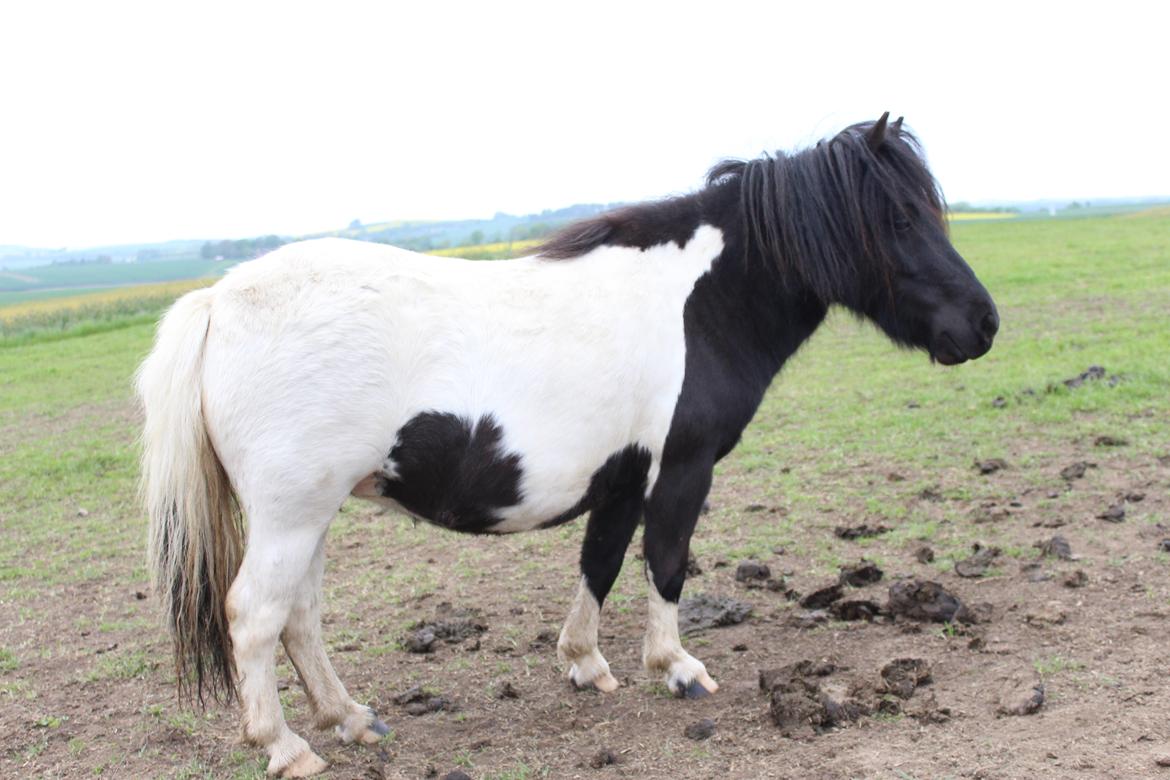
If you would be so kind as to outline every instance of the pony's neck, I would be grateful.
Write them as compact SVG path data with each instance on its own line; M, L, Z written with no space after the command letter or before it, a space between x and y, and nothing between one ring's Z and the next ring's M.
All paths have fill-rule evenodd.
M738 188L732 183L712 186L696 195L701 201L702 221L719 227L724 236L725 250L710 274L710 292L704 295L706 314L717 317L724 326L720 331L721 351L729 361L743 364L759 377L763 391L787 359L808 339L823 320L827 311L827 306L790 271L782 270L773 258L759 256L747 239Z

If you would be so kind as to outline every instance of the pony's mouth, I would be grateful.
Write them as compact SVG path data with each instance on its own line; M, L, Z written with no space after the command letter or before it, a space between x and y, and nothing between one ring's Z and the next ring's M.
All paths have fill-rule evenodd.
M944 331L936 341L931 354L932 358L939 363L946 366L951 366L963 363L969 359L965 352L961 349L950 334Z

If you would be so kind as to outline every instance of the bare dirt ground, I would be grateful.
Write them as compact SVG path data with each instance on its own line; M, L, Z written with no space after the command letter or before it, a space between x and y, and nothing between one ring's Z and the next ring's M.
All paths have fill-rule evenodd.
M639 665L644 604L636 541L602 621L602 648L623 686L611 696L571 690L555 657L555 639L575 586L580 526L508 539L455 537L361 505L347 506L330 538L326 630L335 666L355 697L370 701L394 730L378 750L339 745L331 734L313 731L295 674L286 662L278 669L289 719L329 763L329 778L442 777L458 769L473 778L849 778L1170 777L1167 623L1170 599L1163 539L1170 539L1170 454L1148 456L1098 437L1069 442L1057 453L1037 433L1003 454L1006 464L947 466L930 473L897 473L878 462L843 462L821 488L836 501L795 505L766 489L771 474L744 476L733 463L718 476L693 546L702 572L688 580L685 595L718 594L750 603L752 615L740 624L702 631L683 640L722 685L717 695L698 701L673 700ZM19 662L0 659L0 777L252 777L263 773L259 752L237 742L235 709L183 710L175 700L168 649L147 592L139 549L126 549L122 574L96 585L51 587L38 599L2 600L0 645L18 649ZM890 588L915 579L939 583L969 606L978 623L932 623L880 614L871 622L806 611L798 600L837 581L837 569L864 557L877 563L884 576L877 583L843 589L842 601L870 600L885 610ZM418 654L402 648L414 622L445 613L444 604L473 611L483 633ZM783 545L753 549L775 584L735 580L746 542L770 527L784 528ZM930 677L896 697L882 681L881 669L896 659L919 659ZM826 676L792 674L772 693L760 690L759 673L812 660ZM871 515L869 502L876 496L907 508L906 525ZM834 529L879 521L891 529L872 539L840 539ZM976 541L1000 550L961 567L974 577L959 577L953 564ZM1047 554L1034 546L1058 536L1067 541L1071 559ZM416 684L428 690L421 703L395 703ZM687 728L706 718L714 731L703 740Z

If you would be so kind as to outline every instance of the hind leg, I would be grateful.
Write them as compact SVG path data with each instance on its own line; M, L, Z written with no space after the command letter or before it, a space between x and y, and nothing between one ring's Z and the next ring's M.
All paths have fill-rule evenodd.
M366 744L375 743L389 732L388 727L378 719L371 708L359 704L350 697L327 657L321 633L320 613L325 544L323 535L318 542L309 571L293 604L289 618L281 637L287 653L301 680L314 713L316 725L320 728L336 727L338 735L345 743L357 741Z
M702 663L683 649L678 631L678 604L685 578L690 539L711 483L712 466L704 461L663 468L646 509L644 547L649 593L649 613L643 649L643 664L649 672L662 674L669 689L677 696L699 698L715 692L718 687Z
M582 688L592 687L609 693L618 687L618 682L610 672L608 664L598 649L598 633L600 609L619 572L627 549L639 519L643 501L640 493L619 499L604 507L594 510L590 515L581 554L582 579L558 641L558 657L569 666L569 676L575 687Z
M306 741L290 729L284 719L276 684L275 663L276 642L285 628L301 586L310 573L315 553L329 518L316 523L304 523L291 527L275 520L279 512L250 512L247 552L227 598L227 608L243 713L243 735L246 740L263 748L269 755L268 774L283 777L307 777L323 770L327 764L312 751Z

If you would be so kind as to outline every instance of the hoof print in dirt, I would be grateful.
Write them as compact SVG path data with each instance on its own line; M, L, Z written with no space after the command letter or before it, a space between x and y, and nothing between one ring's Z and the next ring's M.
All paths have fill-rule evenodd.
M435 693L421 686L415 686L393 698L394 703L404 708L405 712L412 716L420 716L441 711L453 712L457 709L454 703L447 697L441 694Z
M884 576L883 571L873 562L863 559L857 563L841 567L839 578L839 583L853 587L861 587L879 582Z
M857 600L842 601L831 604L829 610L833 617L842 621L861 621L872 622L883 614L881 606L872 600Z
M1123 504L1118 503L1112 505L1105 511L1096 517L1107 522L1116 523L1123 522L1126 516L1126 510Z
M678 624L681 633L685 635L711 628L723 627L740 624L752 614L752 605L729 597L700 593L692 597L681 599L678 610Z
M763 587L764 583L771 578L771 571L767 565L754 560L746 560L738 563L735 574L735 580L750 587Z
M856 526L839 526L834 529L834 534L839 538L846 540L854 540L864 538L870 538L882 535L890 531L889 527L878 524L873 525L865 524L861 524Z
M760 671L760 687L769 693L769 716L776 727L786 736L802 736L810 732L819 733L836 726L852 722L869 713L869 707L849 697L847 688L832 683L826 678L836 670L832 664L804 661L777 669Z
M880 674L882 682L881 692L891 694L903 700L909 699L918 687L928 684L932 681L931 668L927 662L921 659L911 658L901 658L890 662L882 668Z
M996 712L1002 716L1023 716L1035 713L1042 707L1045 701L1045 688L1043 683L1034 680L1026 681L1015 679L1005 684L999 696Z
M1066 482L1071 482L1080 479L1084 477L1088 469L1098 467L1095 463L1082 461L1073 463L1061 470L1060 475Z
M989 568L1002 551L997 547L986 547L976 543L973 547L973 555L966 559L958 561L954 564L955 571L958 576L966 578L975 578L984 576Z
M978 460L974 462L974 466L979 473L983 475L989 475L1008 468L1007 462L1001 458L994 458L985 460Z
M958 622L968 624L974 624L980 622L976 613L955 596L936 582L913 579L901 581L891 585L885 610L888 614L926 622Z
M689 725L684 729L683 734L686 738L697 741L705 740L713 736L716 730L716 724L712 719L706 718Z
M811 610L822 609L834 602L840 600L843 596L843 589L840 583L839 583L816 590L800 599L799 604L803 608Z
M1041 557L1046 557L1055 558L1063 560L1073 560L1070 543L1063 536L1057 535L1046 541L1037 541L1034 546L1039 549Z
M602 748L592 755L588 761L590 768L599 769L608 766L620 764L620 756L611 750L606 748Z

